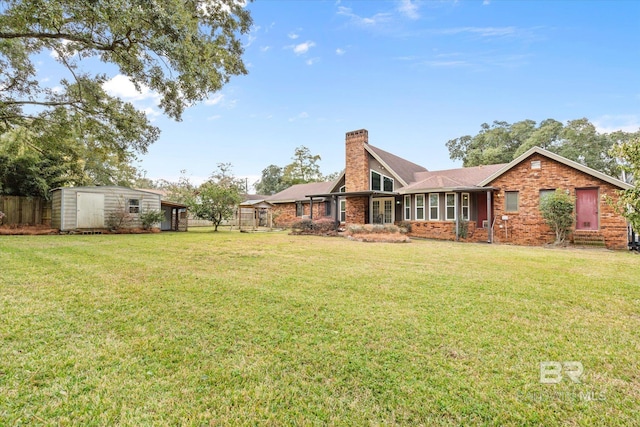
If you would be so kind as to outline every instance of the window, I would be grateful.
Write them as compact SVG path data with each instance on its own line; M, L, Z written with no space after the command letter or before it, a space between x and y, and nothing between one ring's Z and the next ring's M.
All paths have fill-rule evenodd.
M461 219L464 220L469 220L470 204L470 197L469 193L462 193L461 196Z
M393 179L385 176L383 178L383 191L392 192L394 191L394 183Z
M329 200L324 202L325 212L325 216L331 216L332 206L332 202Z
M381 182L382 178L381 174L378 173L374 171L371 171L371 190L380 191L381 189Z
M456 216L456 194L454 193L446 193L445 197L446 203L446 220L455 220Z
M302 202L296 202L296 216L298 217L302 217L304 213L304 210Z
M140 211L140 200L138 199L129 199L128 202L128 209L129 213L133 213L138 214Z
M381 174L375 171L371 170L371 191L381 191L394 192L394 182L393 178L388 177Z
M519 208L519 192L517 191L505 191L505 211L508 212L517 212Z
M429 219L432 220L439 220L439 194L435 193L431 193L430 195L429 193Z
M555 189L544 189L539 191L539 200L541 204L542 202L542 200L546 197L555 193Z
M341 222L345 222L346 220L346 199L341 199L340 202L340 220Z
M424 220L425 218L424 205L424 195L417 195L415 196L416 202L416 220Z
M341 193L344 193L346 190L346 186L342 186L339 188L339 192Z
M405 212L404 219L406 220L410 220L411 218L411 196L409 195L405 195L404 200L404 208Z

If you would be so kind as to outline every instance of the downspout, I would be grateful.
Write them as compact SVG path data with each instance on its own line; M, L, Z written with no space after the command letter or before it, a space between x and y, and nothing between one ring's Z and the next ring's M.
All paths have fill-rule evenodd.
M455 191L454 195L455 195L454 201L455 207L454 206L455 216L455 229L456 241L459 241L459 202L458 204L459 193Z
M489 189L486 193L486 203L488 227L488 243L492 243L493 239L493 221L491 221L492 216L491 201L491 192Z

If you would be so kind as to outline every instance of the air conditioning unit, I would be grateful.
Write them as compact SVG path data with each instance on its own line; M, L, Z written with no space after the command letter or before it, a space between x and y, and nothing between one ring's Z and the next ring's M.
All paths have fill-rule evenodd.
M482 228L486 229L487 228L489 227L489 221L487 220L483 220L482 223Z

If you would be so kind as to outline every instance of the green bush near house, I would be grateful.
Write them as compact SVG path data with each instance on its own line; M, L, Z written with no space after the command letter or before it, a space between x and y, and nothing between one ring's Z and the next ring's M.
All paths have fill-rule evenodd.
M574 222L574 207L575 201L568 193L558 188L556 191L543 197L540 202L540 209L542 216L545 221L554 232L556 237L554 244L559 245L564 243L569 232Z
M157 210L148 210L141 214L140 215L140 220L144 229L146 230L150 229L153 225L161 223L165 218L164 212Z

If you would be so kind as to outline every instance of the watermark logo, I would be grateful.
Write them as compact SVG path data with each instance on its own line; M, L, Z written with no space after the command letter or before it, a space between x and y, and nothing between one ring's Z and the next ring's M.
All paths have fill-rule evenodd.
M546 361L544 362L540 362L540 383L547 384L556 384L561 382L564 376L568 377L573 383L581 383L580 378L585 370L581 362L573 361L558 362L556 361Z

